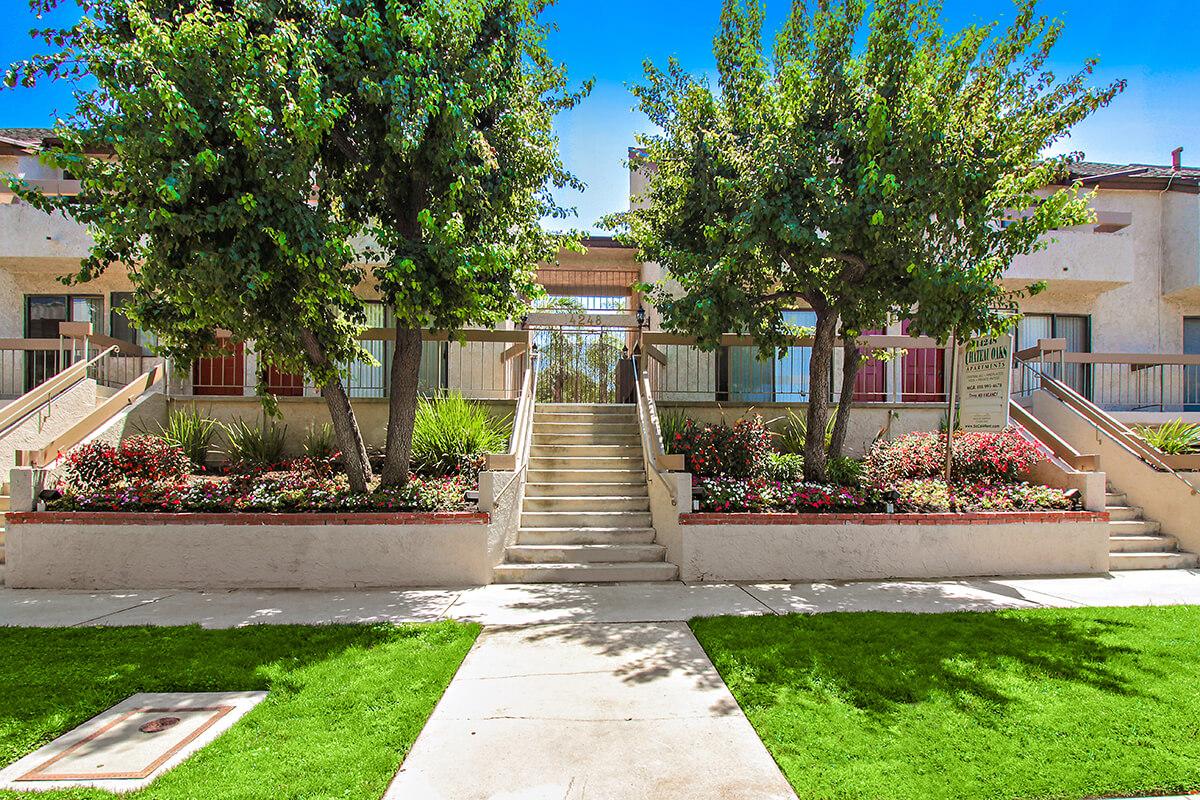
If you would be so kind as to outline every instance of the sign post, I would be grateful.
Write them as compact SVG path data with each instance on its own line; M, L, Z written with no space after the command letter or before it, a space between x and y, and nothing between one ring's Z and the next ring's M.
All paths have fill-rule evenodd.
M962 430L980 432L999 432L1008 427L1013 348L1013 338L1010 333L997 336L975 337L962 351L959 360L958 418Z
M952 442L956 419L955 406L957 398L956 383L957 378L959 354L959 346L956 334L952 333L950 339L950 371L947 395L947 409L946 413L947 425L947 437L944 470L944 480L949 483L951 476L953 446Z

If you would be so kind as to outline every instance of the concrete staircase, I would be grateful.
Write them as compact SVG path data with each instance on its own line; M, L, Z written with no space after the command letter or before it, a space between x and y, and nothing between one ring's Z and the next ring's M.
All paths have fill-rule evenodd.
M505 561L494 569L497 583L658 581L675 580L678 567L665 561L665 548L655 543L635 406L628 405L538 404L535 408L528 474L516 543L506 548Z
M1110 516L1110 549L1109 570L1185 569L1194 568L1200 565L1200 556L1194 553L1179 550L1175 537L1160 532L1159 522L1145 519L1141 508L1128 505L1126 495L1118 492L1110 485L1106 497L1106 509Z

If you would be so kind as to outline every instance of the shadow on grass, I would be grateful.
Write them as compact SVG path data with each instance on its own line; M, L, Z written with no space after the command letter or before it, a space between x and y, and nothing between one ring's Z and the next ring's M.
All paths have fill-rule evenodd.
M1121 629L1137 627L1126 621L1098 618L1066 617L1051 611L918 615L871 612L741 619L714 618L693 620L691 626L744 707L770 707L797 693L849 704L878 718L937 697L982 720L1019 699L1029 680L1046 679L1082 684L1110 694L1136 696L1135 682L1158 673L1143 664L1134 678L1129 675L1130 661L1137 651L1116 641Z
M269 690L274 701L300 690L296 676L308 665L326 661L354 649L366 651L396 640L421 635L416 627L372 626L257 626L228 630L206 630L198 627L42 628L0 628L0 652L5 653L6 668L0 672L0 765L8 763L136 692Z

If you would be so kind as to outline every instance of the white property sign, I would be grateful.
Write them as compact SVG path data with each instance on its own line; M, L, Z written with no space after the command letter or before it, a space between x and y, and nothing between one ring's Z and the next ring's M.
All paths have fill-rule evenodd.
M967 431L999 431L1008 426L1013 338L1009 333L998 337L977 337L960 350L959 375L959 429Z

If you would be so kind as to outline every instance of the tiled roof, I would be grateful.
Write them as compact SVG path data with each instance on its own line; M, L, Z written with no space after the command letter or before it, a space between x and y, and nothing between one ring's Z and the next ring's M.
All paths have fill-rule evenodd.
M1127 164L1082 161L1069 164L1071 179L1081 179L1086 183L1096 185L1120 185L1120 188L1142 188L1193 187L1200 185L1200 167L1181 166L1179 171L1170 166L1131 163Z
M33 145L39 145L46 139L53 135L53 130L49 128L0 128L0 138Z

